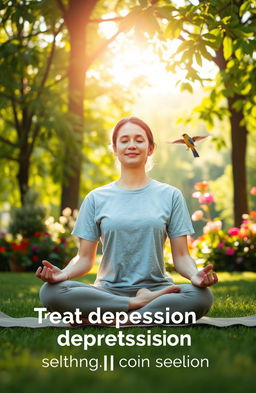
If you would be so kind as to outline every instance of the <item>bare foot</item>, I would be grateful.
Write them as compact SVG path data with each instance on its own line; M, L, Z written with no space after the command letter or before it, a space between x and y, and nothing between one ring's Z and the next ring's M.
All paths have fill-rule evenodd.
M142 288L138 290L135 297L130 298L129 301L128 310L138 309L144 306L156 298L165 294L172 293L176 293L180 291L180 287L175 285L172 285L168 287L161 290L155 291L153 292L146 288ZM73 327L92 325L87 318L82 317L81 319L83 323L81 324L75 323L70 325ZM115 326L115 321L111 322L113 323L108 324L103 322L95 324L97 326ZM126 325L132 323L129 321L121 325Z
M155 291L154 292L149 290L150 289L143 288L139 290L136 294L136 296L129 299L128 311L129 310L141 308L156 298L165 294L172 293L176 293L180 291L180 287L175 285L171 285L170 287L165 288L161 290Z

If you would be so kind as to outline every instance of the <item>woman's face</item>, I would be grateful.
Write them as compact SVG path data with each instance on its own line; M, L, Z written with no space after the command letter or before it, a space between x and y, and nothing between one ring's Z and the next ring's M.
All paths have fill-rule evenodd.
M122 166L129 167L136 167L145 166L148 156L152 154L154 147L149 145L149 143L146 132L138 125L128 122L122 126L119 130L117 135L116 144L113 148L115 154L120 162Z

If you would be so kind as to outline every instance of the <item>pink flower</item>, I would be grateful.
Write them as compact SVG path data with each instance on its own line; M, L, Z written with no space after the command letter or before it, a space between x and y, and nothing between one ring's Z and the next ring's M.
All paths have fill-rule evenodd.
M235 251L233 248L228 248L226 251L226 255L234 255Z
M252 195L256 195L256 186L255 186L251 188L250 192Z
M219 220L217 221L209 221L205 226L203 229L203 232L206 234L210 232L221 230L222 226L222 222Z
M205 194L201 194L198 199L199 201L199 203L208 204L209 204L213 202L214 202L214 198L213 194L209 193L203 193Z
M220 242L217 247L220 248L224 248L225 244L222 242Z
M192 217L191 217L193 221L197 221L201 220L204 214L202 210L196 210L192 215Z
M232 227L234 228L230 228L228 231L228 234L231 236L238 236L240 231L240 229L236 227Z
M249 229L248 228L249 221L247 220L243 220L243 223L241 224L241 228L245 229Z
M205 192L208 188L208 182L206 181L201 181L203 182L199 182L195 183L194 187L197 191L198 190L202 192Z

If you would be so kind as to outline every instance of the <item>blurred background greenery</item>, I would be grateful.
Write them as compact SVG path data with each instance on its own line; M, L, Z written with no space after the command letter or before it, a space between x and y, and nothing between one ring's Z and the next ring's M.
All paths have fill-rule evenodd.
M216 197L216 215L221 216L225 226L241 224L241 215L256 208L249 191L256 182L255 165L255 96L256 76L253 38L255 34L255 7L253 1L234 1L222 0L215 2L183 1L105 1L43 0L39 1L1 1L1 26L0 98L1 106L0 133L0 203L2 222L8 209L24 204L25 193L29 187L37 190L50 215L57 217L65 207L78 208L83 198L91 189L116 179L118 174L109 145L111 129L121 117L132 114L143 118L151 127L155 135L157 146L154 160L155 164L150 176L178 187L183 191L192 212L197 202L190 198L193 185L196 181L208 180ZM193 136L210 134L214 137L198 145L200 159L196 160L181 146L170 145L165 142L179 138L184 131ZM200 232L203 225L196 223L196 230Z
M135 115L146 121L153 130L157 145L151 177L182 189L191 213L200 207L196 198L191 198L196 183L207 181L209 191L214 197L214 203L208 205L210 213L208 221L221 221L221 229L225 231L247 225L246 217L251 217L250 231L243 235L242 247L233 233L224 248L224 252L240 247L233 262L234 267L248 245L253 258L255 254L255 217L247 215L256 209L256 192L250 192L256 183L256 126L255 9L253 0L241 1L220 0L215 2L200 2L196 0L166 1L144 0L124 1L43 0L37 1L3 0L0 7L1 24L0 29L0 113L0 231L0 259L9 258L23 260L22 264L28 266L28 258L34 259L34 269L41 257L51 257L58 264L58 255L67 262L75 248L74 242L68 240L69 255L64 255L66 241L81 202L89 191L118 178L118 172L110 146L111 129L122 116ZM166 142L180 138L185 131L190 135L211 135L197 146L201 158L196 159L181 145L171 145ZM205 220L195 219L195 238L205 233ZM219 241L213 246L223 245L223 232L217 232ZM201 238L198 256L209 240ZM23 258L26 248L26 238L30 238L30 252ZM63 213L64 209L70 209L68 225L62 223L68 218ZM45 240L37 234L47 231L52 233Z

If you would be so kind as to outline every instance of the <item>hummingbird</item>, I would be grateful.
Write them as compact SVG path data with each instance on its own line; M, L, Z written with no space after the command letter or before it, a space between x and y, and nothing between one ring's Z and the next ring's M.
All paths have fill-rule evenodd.
M187 150L191 149L192 152L194 157L199 157L199 155L195 147L195 146L194 142L202 140L209 137L210 136L197 136L191 137L187 134L186 133L182 134L183 139L180 139L173 141L167 143L174 144L186 144L187 148Z

